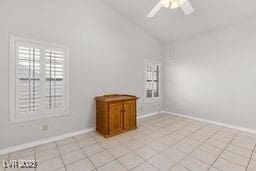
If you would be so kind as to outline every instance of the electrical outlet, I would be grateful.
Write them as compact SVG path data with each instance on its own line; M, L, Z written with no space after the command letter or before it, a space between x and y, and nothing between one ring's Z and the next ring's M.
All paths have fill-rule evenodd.
M43 125L42 129L43 131L47 131L48 129L48 125Z

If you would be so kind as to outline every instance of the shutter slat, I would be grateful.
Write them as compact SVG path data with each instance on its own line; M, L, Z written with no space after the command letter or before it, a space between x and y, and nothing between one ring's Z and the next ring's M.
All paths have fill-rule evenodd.
M59 109L63 108L64 104L64 95L65 97L64 90L64 54L61 52L57 51L47 50L45 54L46 56L45 60L46 66L45 71L46 69L46 86L46 106L48 110L52 110Z
M16 111L23 112L37 111L40 110L40 105L39 107L40 101L40 70L41 66L40 61L40 56L41 52L40 49L33 48L29 47L18 46L17 49L17 54L16 75L16 99L18 100L16 104Z
M159 97L159 65L153 64L148 64L146 67L145 71L146 85L146 97L148 98L155 97Z
M14 54L13 58L15 61L14 81L15 89L14 88L16 113L21 115L16 117L25 117L33 115L49 114L57 112L64 112L66 108L66 89L65 84L66 80L65 75L65 64L66 49L59 47L51 47L52 43L47 46L38 42L32 42L24 40L20 41L15 39L14 49Z
M65 61L64 59L65 55L64 51L60 50L52 50L46 49L43 46L39 48L40 44L31 45L31 47L29 43L25 45L23 43L16 44L16 62L15 73L16 77L15 81L16 91L15 90L16 98L16 112L24 112L21 114L28 114L48 112L55 111L55 110L62 111L62 109L65 109L65 100L66 96L65 91L65 80L64 76L65 72ZM44 55L41 55L43 51ZM42 66L42 61L44 61ZM40 73L43 71L45 73ZM42 98L42 93L44 93ZM42 67L44 67L42 71ZM44 59L41 58L44 57ZM40 108L43 107L43 109Z

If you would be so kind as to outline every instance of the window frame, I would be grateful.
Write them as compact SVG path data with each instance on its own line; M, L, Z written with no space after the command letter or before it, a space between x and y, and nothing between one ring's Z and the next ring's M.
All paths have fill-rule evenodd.
M9 65L10 67L9 72L10 96L9 94L10 101L9 103L10 123L16 123L29 121L55 117L61 116L65 116L69 114L69 76L69 65L68 59L69 50L67 46L60 45L53 43L46 42L29 39L12 35L10 37L10 56ZM16 112L16 101L17 103L16 94L16 78L17 48L17 44L27 45L31 47L39 48L41 52L40 60L41 64L40 69L41 73L40 74L40 97L42 97L40 100L40 110L36 112L29 112L23 116L18 112ZM63 111L52 111L50 112L45 109L45 104L43 100L45 99L45 79L44 81L45 75L45 67L44 63L45 57L45 50L49 50L47 49L53 50L51 49L60 50L64 53L64 69L63 73L64 81L64 106Z
M162 90L161 85L162 67L162 63L160 61L145 59L144 62L144 73L143 71L144 75L144 102L148 103L149 102L154 102L161 101L162 97L161 92L161 88ZM158 66L159 68L159 76L158 87L159 91L158 93L158 97L147 97L147 84L146 71L147 65L149 65L150 64L154 66ZM152 94L153 96L153 93Z

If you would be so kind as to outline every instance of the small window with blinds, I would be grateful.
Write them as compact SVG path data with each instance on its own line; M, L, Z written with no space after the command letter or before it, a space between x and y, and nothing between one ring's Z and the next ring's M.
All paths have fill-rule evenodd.
M10 74L11 91L10 92L11 100L10 107L11 117L11 122L18 122L62 115L66 115L67 113L68 100L67 93L67 71L66 67L67 55L67 48L53 44L39 42L16 37L11 37L11 43Z
M145 62L145 101L152 101L159 100L160 98L160 68L161 64L160 62L147 60Z

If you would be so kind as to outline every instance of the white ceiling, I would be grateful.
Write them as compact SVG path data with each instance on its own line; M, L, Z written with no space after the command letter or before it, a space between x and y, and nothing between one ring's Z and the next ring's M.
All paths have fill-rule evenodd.
M157 38L163 42L169 42L169 37L170 33L173 37L185 36L186 35L199 33L204 31L226 26L240 21L249 17L256 16L256 0L189 0L195 11L191 16L185 16L180 9L176 9L172 11L168 9L162 8L158 14L152 19L146 18L147 15L158 1L159 0L103 0L124 16L128 17L130 20L139 25L145 30L152 34Z

